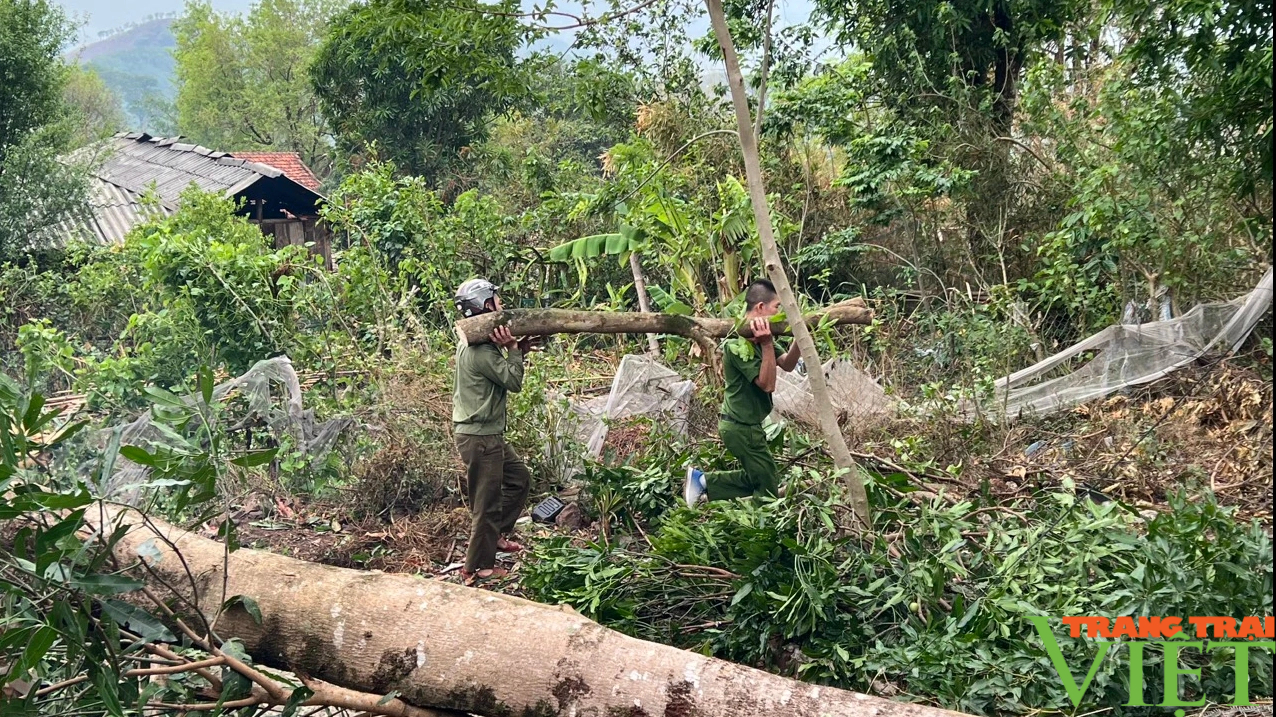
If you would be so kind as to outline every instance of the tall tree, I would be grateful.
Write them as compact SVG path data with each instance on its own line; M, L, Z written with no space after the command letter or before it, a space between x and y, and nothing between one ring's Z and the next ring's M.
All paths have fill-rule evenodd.
M14 258L38 239L41 233L82 203L84 195L83 175L75 169L56 160L59 153L67 149L71 126L62 95L68 71L61 58L61 51L74 32L63 11L46 0L0 0L0 261Z
M217 14L207 0L192 0L181 18L173 26L177 42L175 53L178 90L176 104L180 131L199 142L223 150L261 149L297 152L322 178L332 167L330 134L307 73L329 19L346 4L343 0L259 0L243 15Z
M1244 168L1235 178L1243 191L1250 191L1257 185L1265 185L1269 193L1273 177L1273 7L1270 2L1199 3L1188 0L1168 0L1152 3L1142 0L1110 0L1123 33L1130 39L1121 55L1131 63L1133 81L1163 93L1172 93L1183 109L1185 137L1214 147L1220 154L1241 158Z
M951 109L954 88L974 93L967 101L973 107L990 100L992 118L998 130L1007 135L1012 120L1020 81L1031 57L1050 41L1059 41L1083 5L1075 0L960 0L938 3L927 0L872 0L863 3L850 0L817 0L816 6L841 41L865 49L882 84L885 99L899 110L914 110L941 105Z
M92 67L72 66L64 90L65 102L74 122L75 132L72 142L76 146L83 146L104 138L124 128L127 122L120 99L106 84L98 73Z
M375 143L377 154L411 173L426 175L435 185L444 185L446 169L457 160L463 150L485 137L489 119L512 108L528 92L527 76L515 53L524 43L525 31L513 16L519 12L517 2L507 0L492 6L469 0L442 2L430 0L368 0L356 4L335 18L311 70L324 115L335 131L340 149L353 155L363 155Z

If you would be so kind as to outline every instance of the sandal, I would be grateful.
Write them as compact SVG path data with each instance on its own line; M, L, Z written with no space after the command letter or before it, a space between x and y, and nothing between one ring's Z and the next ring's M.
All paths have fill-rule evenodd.
M492 568L481 569L473 573L466 571L462 568L461 573L463 583L468 586L473 586L479 583L508 576L509 571L503 568L497 567Z
M497 540L497 548L499 551L512 553L524 551L524 546L516 542L515 542L502 537Z

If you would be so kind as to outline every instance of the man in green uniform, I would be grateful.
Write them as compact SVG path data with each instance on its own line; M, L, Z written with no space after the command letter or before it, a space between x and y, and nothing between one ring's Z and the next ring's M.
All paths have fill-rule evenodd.
M727 342L724 352L723 369L726 384L719 425L719 435L728 451L742 466L737 470L707 473L689 466L684 485L684 498L691 507L703 496L710 500L722 500L758 494L776 496L779 485L778 468L769 450L762 424L773 408L772 395L776 386L777 367L789 372L795 368L800 355L796 344L783 354L775 344L770 327L770 318L779 312L780 301L773 284L767 280L755 280L746 291L747 312L745 318L752 330L752 337L733 339Z
M478 580L505 576L507 571L495 566L496 551L517 552L523 547L503 536L511 532L525 505L530 487L530 474L525 463L504 440L507 394L520 392L523 381L523 358L528 348L529 339L515 340L507 327L498 327L491 336L491 342L470 346L461 340L456 353L456 375L453 398L453 425L456 445L467 470L467 489L472 518L472 526L462 576L468 585ZM484 279L473 279L459 286L455 300L458 310L467 317L502 309L497 287Z

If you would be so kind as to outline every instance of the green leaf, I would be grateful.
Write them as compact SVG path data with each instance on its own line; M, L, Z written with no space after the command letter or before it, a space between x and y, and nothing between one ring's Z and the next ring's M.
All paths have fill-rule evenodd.
M281 717L293 717L301 705L315 693L309 688L304 686L297 686L292 691L287 702L282 709Z
M235 458L230 461L234 465L247 468L259 466L268 463L273 460L278 451L277 447L242 455Z
M18 627L10 628L0 634L0 654L6 654L17 645L29 642L29 636L35 632L37 628L33 626L27 627Z
M380 699L377 703L378 706L382 706L387 704L398 697L400 693L396 690L392 690Z
M618 234L613 234L606 237L605 249L605 253L609 255L618 255L628 252L629 243L625 236Z
M148 641L175 642L177 638L172 633L165 625L152 615L133 605L114 599L108 599L101 602L103 612L120 625L139 635L142 639Z
M101 485L108 484L109 479L114 475L114 467L120 448L120 443L123 430L123 426L118 426L113 429L105 451L102 455L102 462L98 471L98 477Z
M737 604L751 593L754 588L754 583L750 582L744 584L735 594L732 599L730 604L733 606Z
M22 424L28 434L33 434L37 432L39 427L44 421L40 421L40 411L43 407L45 403L45 399L43 395L37 393L31 397L29 404L22 418ZM52 415L57 415L61 409L55 409Z
M152 402L160 405L177 408L187 408L187 404L183 399L168 391L157 387L148 386L144 389Z
M203 401L205 405L210 405L212 401L214 384L211 370L206 366L200 369L198 375L198 381Z
M23 510L30 510L36 508L41 508L52 511L58 511L79 508L92 502L92 497L85 488L81 487L79 491L72 493L60 493L37 491L22 494L16 504L27 506Z
M139 545L136 551L139 558L147 561L153 565L160 562L163 558L163 554L158 547L156 538L152 538Z
M641 230L622 225L621 232L586 236L578 238L553 247L549 251L549 260L563 262L572 259L591 259L606 255L620 255L642 249L644 236Z
M79 509L46 530L37 533L35 543L35 555L39 556L40 560L56 560L56 555L53 550L57 543L64 538L73 534L83 523L84 509ZM45 565L38 562L42 569Z
M118 689L119 685L114 675L107 671L98 671L94 676L94 683L97 688L97 696L101 698L108 713L114 717L124 717L124 711L119 698Z
M61 429L56 435L44 444L46 450L62 443L73 437L86 427L88 426L88 421L82 420L70 424Z
M57 630L47 625L43 625L36 629L28 641L19 660L14 663L7 676L6 683L25 676L28 670L35 667L42 660L52 647L57 638Z
M121 575L105 574L91 574L80 576L74 576L69 583L74 587L92 595L116 595L135 591L141 589L145 584L141 581Z
M242 606L248 614L252 617L256 624L261 625L263 620L261 611L255 599L244 595L236 595L227 600L223 606L223 610L228 610L237 605Z
M158 460L155 456L146 450L138 446L130 445L120 446L119 454L129 460L140 465L153 468L157 466Z
M755 353L755 347L753 343L743 338L735 338L726 342L726 346L728 350L742 360L747 362L753 360Z
M694 314L693 308L677 299L677 298L660 287L656 285L648 285L648 292L654 301L660 306L662 313L677 315L690 315Z

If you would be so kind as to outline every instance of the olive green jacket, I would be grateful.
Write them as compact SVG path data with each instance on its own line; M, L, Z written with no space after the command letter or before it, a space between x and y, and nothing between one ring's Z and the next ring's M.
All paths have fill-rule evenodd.
M456 354L456 373L453 397L453 421L455 433L465 435L499 435L504 433L506 426L506 405L508 393L521 391L524 373L522 353L516 347L505 353L494 344L487 343L470 346L461 341Z

